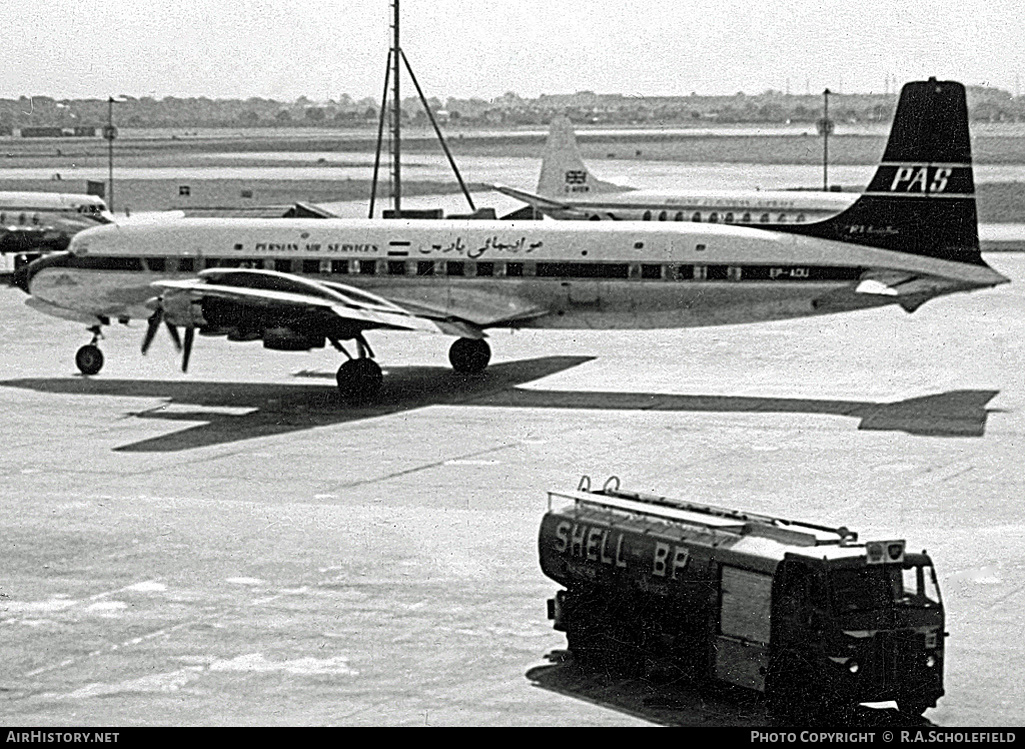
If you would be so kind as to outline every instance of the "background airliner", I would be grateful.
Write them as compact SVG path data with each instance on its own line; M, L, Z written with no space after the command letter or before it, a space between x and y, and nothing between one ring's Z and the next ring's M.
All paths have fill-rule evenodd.
M984 263L979 248L965 91L961 83L930 80L904 86L883 160L868 188L847 210L818 222L776 224L771 230L708 222L586 222L462 220L278 219L196 219L104 226L76 234L67 250L37 260L15 278L36 310L89 324L94 339L75 358L82 373L96 374L104 362L96 341L110 320L148 319L143 353L164 323L177 344L184 327L183 370L187 367L196 332L235 341L261 341L267 349L305 351L331 344L348 356L337 372L338 389L351 401L372 397L382 384L382 374L364 334L374 330L408 330L459 336L449 351L454 369L469 373L482 371L491 359L485 331L500 327L604 328L669 328L776 320L897 303L909 312L936 296L994 286L1008 280ZM344 348L344 341L355 341L355 357Z
M5 256L0 264L0 272L12 270L14 265L6 256L19 255L30 256L66 248L71 236L78 232L113 220L103 199L95 195L23 191L19 192L0 192L0 255Z
M552 121L543 156L537 194L506 186L494 185L494 189L528 204L543 214L557 219L686 221L758 226L821 221L847 209L858 196L853 193L787 190L760 191L754 190L661 190L633 189L600 180L593 175L583 161L570 121L561 115Z

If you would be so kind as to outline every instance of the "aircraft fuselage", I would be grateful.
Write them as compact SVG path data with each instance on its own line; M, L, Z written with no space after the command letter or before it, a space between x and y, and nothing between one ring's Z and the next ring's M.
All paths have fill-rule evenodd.
M484 328L505 326L567 328L659 328L705 326L791 318L893 303L893 296L852 292L865 271L880 269L955 278L968 288L993 285L1004 280L988 268L795 235L710 224L608 224L490 221L421 221L197 219L135 226L106 226L76 235L66 259L36 271L27 283L38 308L63 317L147 318L152 310L145 303L156 295L151 281L193 277L205 267L256 267L362 288L412 309L428 309Z

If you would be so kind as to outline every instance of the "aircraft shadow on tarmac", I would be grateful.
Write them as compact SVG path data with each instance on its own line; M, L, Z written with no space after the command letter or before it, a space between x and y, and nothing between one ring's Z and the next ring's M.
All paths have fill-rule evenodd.
M161 406L129 414L137 418L198 423L183 430L114 448L123 452L171 452L282 434L387 415L437 405L462 405L502 408L624 410L693 413L802 413L854 417L860 430L902 431L917 436L954 437L983 437L990 403L997 390L957 390L889 403L790 398L626 392L524 389L520 385L584 364L594 357L554 356L495 364L481 375L463 376L441 367L399 367L389 369L382 392L373 404L353 407L342 402L335 388L317 384L299 384L133 380L78 377L0 380L0 386L71 395L157 398L165 401ZM333 379L334 374L301 372L298 376ZM237 411L217 413L217 408Z
M532 668L525 675L534 686L664 726L691 727L781 727L785 725L770 716L761 694L727 685L711 683L660 684L644 679L616 679L603 674L584 671L562 655L554 659L564 661ZM875 708L859 705L843 717L828 720L828 728L868 728L923 727L936 725L923 717L915 718L902 714L895 708Z

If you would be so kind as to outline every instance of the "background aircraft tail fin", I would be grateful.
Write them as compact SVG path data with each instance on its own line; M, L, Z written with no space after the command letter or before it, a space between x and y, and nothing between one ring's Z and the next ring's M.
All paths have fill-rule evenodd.
M867 189L847 210L827 220L788 229L797 233L958 262L984 265L979 249L976 206L965 88L960 82L930 80L911 82L903 87L882 161Z
M582 197L602 193L623 192L631 189L596 179L590 172L582 160L571 122L566 116L558 116L552 121L543 156L540 176L537 192L541 196L554 198L563 197Z

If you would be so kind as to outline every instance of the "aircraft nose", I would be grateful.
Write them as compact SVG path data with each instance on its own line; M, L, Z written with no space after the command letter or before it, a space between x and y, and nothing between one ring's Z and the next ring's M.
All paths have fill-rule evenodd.
M67 267L73 254L69 251L63 251L45 255L16 269L12 284L27 294L31 294L30 287L32 279L37 273L46 268L55 267Z

